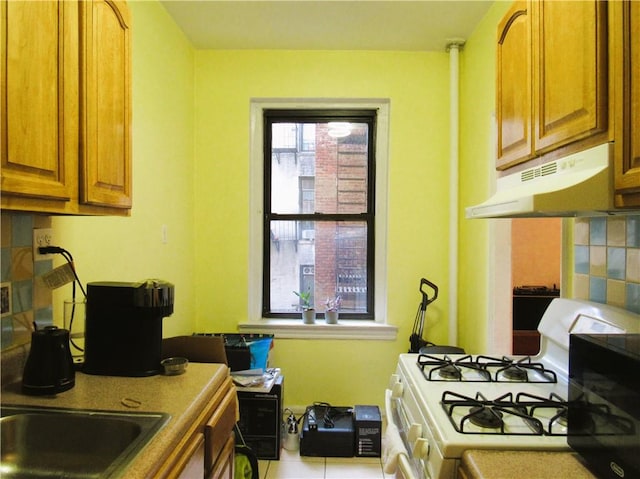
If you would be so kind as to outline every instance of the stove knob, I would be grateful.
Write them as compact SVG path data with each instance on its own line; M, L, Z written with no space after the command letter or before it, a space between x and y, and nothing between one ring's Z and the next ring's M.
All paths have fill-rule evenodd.
M392 398L396 399L398 398L402 398L403 394L403 384L399 381L394 384L393 385L391 389L392 393L391 394Z
M400 382L400 378L399 375L395 374L392 374L389 381L389 389L393 389L393 387L396 383Z
M412 423L409 428L408 435L408 439L409 443L413 443L415 442L421 437L422 433L422 425L418 423Z
M428 457L430 452L430 448L428 440L424 438L418 438L414 444L412 453L414 458L425 460L429 458Z

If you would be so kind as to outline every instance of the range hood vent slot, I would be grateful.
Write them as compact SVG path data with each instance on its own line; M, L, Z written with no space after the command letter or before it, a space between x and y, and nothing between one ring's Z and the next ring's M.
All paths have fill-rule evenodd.
M551 162L541 166L533 168L528 169L520 173L522 183L523 182L529 181L539 177L544 176L552 175L558 173L558 166L557 162Z
M552 162L544 165L540 167L541 172L541 176L545 176L555 174L557 173L557 162Z

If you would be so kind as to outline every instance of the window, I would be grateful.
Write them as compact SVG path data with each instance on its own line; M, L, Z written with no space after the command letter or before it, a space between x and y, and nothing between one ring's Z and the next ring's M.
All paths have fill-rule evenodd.
M373 319L375 311L375 144L377 111L370 109L311 110L307 109L266 109L264 113L264 193L262 316L269 318L298 318L301 304L294 292L309 292L319 315L323 315L323 306L327 298L341 297L341 317L347 319Z
M248 268L247 296L248 300L247 322L239 323L239 330L247 332L274 333L283 338L317 338L394 340L397 332L396 326L386 324L387 304L387 205L389 146L389 125L390 103L385 99L257 99L250 100L250 140ZM297 286L305 291L306 284L297 281L307 281L310 274L316 275L315 269L293 269L288 277L293 277L296 281L293 286L281 289L289 295L284 304L289 309L288 313L272 316L265 316L263 306L264 250L266 245L271 252L271 228L265 230L265 140L265 113L270 110L365 110L375 111L375 174L367 179L375 184L375 196L371 198L375 213L374 250L369 252L368 261L373 261L376 269L369 273L374 285L372 320L359 319L346 319L342 313L339 327L306 327L299 321L290 321L301 317L292 306L298 302L293 292ZM303 175L299 178L288 203L302 202L304 212L315 212L317 208L315 204L316 195L309 197L307 193L320 187L314 183L319 179L314 175ZM303 126L302 135L303 151L313 153L315 146L315 123L301 122ZM280 217L281 236L273 239L275 248L283 246L285 236L296 236L295 221L286 222ZM323 313L325 298L316 290L315 306L318 312ZM300 223L299 228L309 239L313 233L308 223ZM291 146L283 140L277 146L284 148ZM299 123L296 118L290 118L287 124Z

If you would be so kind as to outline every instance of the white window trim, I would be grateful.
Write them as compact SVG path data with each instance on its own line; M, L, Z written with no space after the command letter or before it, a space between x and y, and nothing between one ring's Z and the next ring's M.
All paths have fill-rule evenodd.
M387 206L388 192L389 126L390 103L388 99L295 99L257 98L251 100L250 105L249 234L248 322L239 324L239 330L245 332L270 333L282 338L353 339L369 339L396 340L397 326L386 324L387 312L387 246L388 210ZM375 240L375 320L340 320L338 325L328 325L321 321L313 325L303 325L302 321L262 318L262 275L263 181L264 177L263 156L263 110L277 108L298 109L374 109L378 111L376 123L376 161Z

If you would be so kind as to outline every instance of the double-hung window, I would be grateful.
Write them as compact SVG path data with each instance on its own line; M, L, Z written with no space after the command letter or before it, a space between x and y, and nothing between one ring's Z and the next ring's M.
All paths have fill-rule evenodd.
M264 109L263 114L263 145L264 157L262 265L262 316L266 318L298 318L302 305L296 292L307 294L319 317L323 316L327 299L341 298L340 317L344 319L375 319L375 278L376 142L377 109Z

